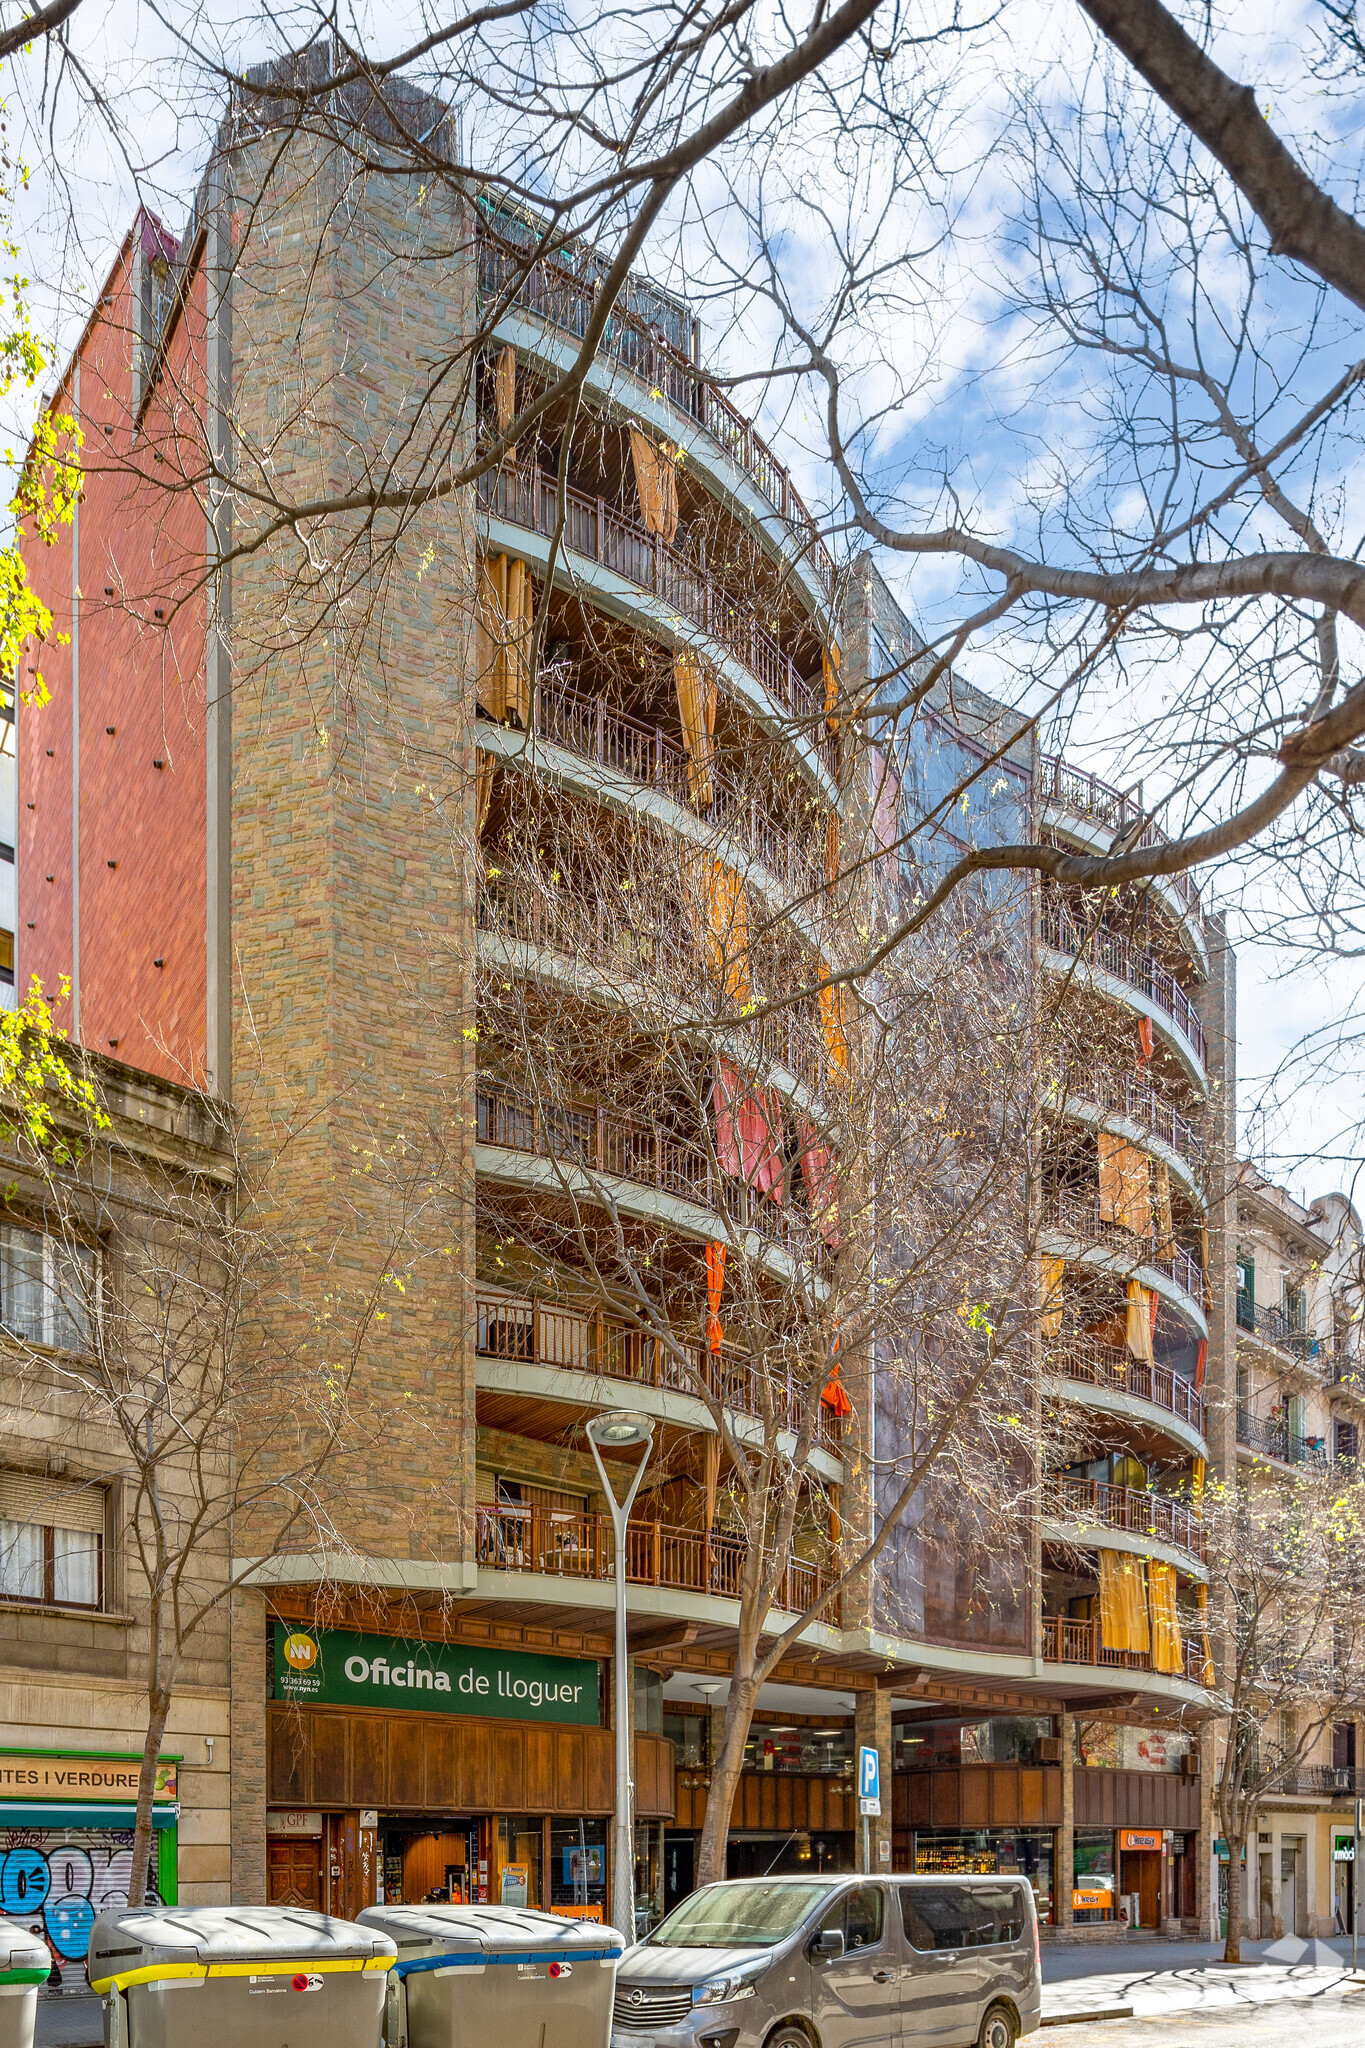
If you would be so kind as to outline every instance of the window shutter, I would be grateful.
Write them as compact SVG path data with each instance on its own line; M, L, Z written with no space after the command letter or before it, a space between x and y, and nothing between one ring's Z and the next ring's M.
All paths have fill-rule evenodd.
M0 1472L0 1518L20 1523L85 1531L103 1536L105 1527L105 1489L97 1484L77 1485L10 1471Z

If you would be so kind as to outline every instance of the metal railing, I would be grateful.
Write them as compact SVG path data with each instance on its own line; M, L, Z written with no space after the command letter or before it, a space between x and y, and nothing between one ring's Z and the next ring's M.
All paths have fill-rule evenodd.
M529 1505L476 1508L476 1558L483 1567L586 1580L610 1580L614 1572L614 1537L609 1516ZM633 1522L627 1527L626 1576L631 1583L693 1591L736 1600L748 1547L744 1538L720 1532L680 1528L656 1522ZM828 1582L822 1565L791 1558L780 1577L774 1603L781 1611L798 1613L818 1598ZM823 1618L837 1625L837 1609L832 1608Z
M825 730L823 692L818 696L749 606L732 596L715 578L603 500L568 486L563 543L568 552L603 565L641 589L649 591L728 649L751 673L774 704L805 732L827 760L832 756L831 737ZM548 538L558 526L558 483L535 468L506 466L478 478L479 507L492 516Z
M696 971L695 955L684 954L681 932L662 918L654 922L648 914L628 918L617 904L607 905L602 898L569 897L551 888L531 889L485 873L477 897L478 928L506 941L562 950L570 966L584 960L597 970L634 981L648 977L656 987L685 988L687 975ZM818 1101L825 1096L829 1072L828 1054L819 1017L804 1018L789 1004L725 1033L724 1050L737 1056L741 1069L767 1077L782 1067Z
M583 693L570 686L556 669L544 670L533 691L532 722L535 735L642 787L655 788L737 840L777 878L794 898L823 891L826 880L824 844L805 843L771 816L755 795L728 780L713 766L710 773L712 801L703 809L690 796L688 756L655 725L648 725L611 707L604 696Z
M1168 1247L1163 1256L1154 1236L1141 1236L1126 1226L1102 1218L1098 1195L1086 1199L1059 1188L1044 1196L1044 1220L1067 1234L1118 1251L1135 1266L1142 1265L1164 1273L1202 1306L1204 1299L1204 1278L1198 1262L1179 1245Z
M1091 773L1077 768L1058 756L1041 756L1037 788L1040 800L1110 828L1116 836L1134 827L1144 815L1141 785L1124 792ZM1203 916L1200 892L1189 871L1179 871L1160 878L1171 889L1196 922L1202 938ZM1169 837L1154 821L1149 819L1135 845L1142 848L1161 848L1171 843Z
M1102 1113L1121 1117L1166 1145L1170 1150L1194 1166L1202 1165L1204 1157L1203 1137L1198 1125L1150 1082L1126 1073L1118 1074L1103 1067L1096 1067L1091 1077L1070 1089L1066 1101L1098 1107Z
M1110 1650L1101 1641L1100 1625L1097 1621L1045 1616L1042 1622L1042 1654L1045 1661L1145 1671L1154 1670L1150 1653ZM1204 1681L1204 1658L1202 1642L1188 1633L1183 1638L1184 1677L1190 1682L1202 1685Z
M1189 1508L1164 1496L1103 1482L1054 1474L1049 1476L1049 1520L1080 1525L1098 1524L1180 1549L1201 1562L1205 1555L1205 1531L1200 1518Z
M698 1141L678 1136L660 1127L639 1124L609 1114L604 1109L562 1104L547 1107L480 1079L476 1093L476 1133L480 1143L556 1160L607 1177L628 1181L685 1199L715 1212L723 1209L735 1222L756 1232L763 1240L819 1267L825 1260L824 1241L803 1207L789 1199L780 1205L741 1181L713 1176L708 1152Z
M1365 1795L1365 1772L1353 1766L1300 1766L1265 1788L1265 1796L1284 1796L1353 1797Z
M796 1434L805 1400L789 1374L778 1380L763 1374L750 1357L724 1345L718 1354L707 1351L698 1337L675 1338L683 1359L659 1338L602 1312L580 1310L534 1296L513 1296L482 1290L476 1296L476 1351L479 1356L512 1362L541 1364L699 1397L704 1390L725 1407L747 1416L762 1417L765 1392L779 1427ZM842 1423L816 1400L815 1436L832 1442L842 1434Z
M1236 1423L1237 1442L1260 1454L1274 1458L1283 1463L1325 1472L1330 1462L1325 1444L1292 1431L1286 1422L1275 1418L1261 1418L1239 1404Z
M1325 1345L1315 1333L1295 1324L1276 1306L1257 1306L1245 1290L1238 1289L1236 1295L1236 1323L1238 1328L1254 1335L1263 1342L1306 1363L1311 1362L1320 1370L1327 1364Z
M1204 1397L1190 1382L1167 1368L1142 1362L1086 1336L1054 1341L1047 1352L1047 1363L1055 1373L1072 1381L1108 1389L1153 1403L1189 1423L1202 1437L1205 1433L1206 1415Z
M617 303L600 344L601 351L702 426L749 478L795 533L826 597L834 595L835 564L787 471L746 417L708 380L689 357ZM481 224L478 237L478 282L481 310L500 302L514 304L581 340L595 308L596 287L552 259L527 265L525 252Z
M1136 946L1102 924L1092 929L1071 914L1052 889L1043 892L1041 911L1041 933L1044 943L1086 962L1139 991L1169 1018L1196 1056L1202 1070L1207 1056L1203 1026L1186 992L1152 952Z

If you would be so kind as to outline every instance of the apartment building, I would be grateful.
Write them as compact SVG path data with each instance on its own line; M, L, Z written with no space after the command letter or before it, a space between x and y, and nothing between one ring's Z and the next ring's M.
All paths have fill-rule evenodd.
M298 1316L338 1329L370 1285L381 1301L347 1367L382 1428L334 1484L326 1539L239 1555L257 1574L232 1607L231 1893L353 1912L370 1898L518 1897L565 1912L607 1911L612 1798L612 1543L583 1423L624 1404L653 1424L652 1483L637 1508L628 1559L639 1912L655 1914L690 1888L734 1651L744 1536L729 1520L714 1388L742 1432L772 1400L727 1345L736 1271L716 1273L721 1214L741 1221L756 1298L771 1303L822 1225L830 1162L816 1132L846 1029L827 1003L740 1053L666 1028L680 957L718 965L721 995L825 956L803 905L880 806L887 837L989 766L985 829L1103 848L1138 821L1140 800L1048 758L965 683L936 689L916 733L856 744L846 708L920 652L914 631L868 562L841 578L779 457L703 372L700 325L685 304L637 278L590 374L577 422L551 416L463 498L413 522L371 603L343 620L276 549L238 560L210 615L188 449L227 432L303 492L378 460L418 365L479 345L457 445L495 435L574 353L596 280L590 256L529 264L529 223L469 193L416 209L404 178L372 176L344 237L328 229L351 169L326 138L281 138L257 112L207 179L179 244L140 217L119 255L62 387L94 453L76 528L40 565L58 629L44 709L19 708L19 978L74 984L69 1020L83 1044L175 1088L230 1101L272 1198L306 1211L329 1257L299 1271ZM1049 886L1021 899L1028 968L1067 990L1073 1057L1055 1074L1048 1147L1021 1209L1042 1221L1038 1418L1069 1455L1036 1478L1042 1507L984 1581L956 1567L951 1497L906 1550L905 1578L813 1623L762 1692L730 1826L731 1868L851 1868L858 1854L852 1756L872 1742L890 1789L871 1853L891 1868L1026 1872L1050 1926L1110 1926L1134 1897L1142 1925L1208 1925L1214 1861L1199 1736L1213 1695L1201 1624L1200 1476L1232 1468L1233 1248L1217 1187L1234 1092L1232 956L1185 877L1106 908ZM798 1614L874 1511L865 1471L881 1367L852 1359L815 1437L776 1622ZM608 1216L617 1241L664 1265L675 1328L668 1343L606 1297L584 1236ZM544 661L533 676L521 649L542 610ZM743 902L776 952L736 938ZM747 1060L762 1079L740 1104L728 1074ZM972 834L938 816L935 858Z
M1298 1476L1340 1468L1344 1479L1357 1477L1365 1370L1361 1345L1361 1225L1353 1204L1340 1192L1304 1204L1243 1161L1236 1177L1236 1430L1239 1483L1250 1487L1292 1485ZM1351 1927L1353 1868L1334 1854L1338 1837L1351 1830L1355 1799L1365 1788L1359 1756L1362 1728L1355 1717L1323 1725L1284 1789L1267 1796L1259 1812L1255 1876L1250 1892L1250 1917L1261 1935L1342 1933ZM1306 1736L1319 1719L1307 1697L1301 1710L1312 1718L1285 1737Z

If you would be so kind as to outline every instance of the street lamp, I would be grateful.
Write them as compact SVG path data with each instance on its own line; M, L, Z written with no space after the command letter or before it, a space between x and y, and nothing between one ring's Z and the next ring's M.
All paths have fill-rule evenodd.
M639 1488L652 1447L653 1425L648 1418L631 1412L615 1411L596 1416L586 1424L586 1433L609 1506L615 1535L616 1806L613 1863L613 1920L628 1945L635 1941L633 1868L634 1862L631 1751L632 1720L628 1683L626 1624L626 1537L629 1514ZM623 1503L618 1503L601 1454L602 1450L626 1450L642 1446L643 1452Z

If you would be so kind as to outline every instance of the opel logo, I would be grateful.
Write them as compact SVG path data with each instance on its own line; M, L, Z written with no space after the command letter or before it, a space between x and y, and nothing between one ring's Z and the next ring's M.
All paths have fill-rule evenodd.
M641 2005L644 2001L644 1994L640 1989L635 1989L629 1995L629 2000L632 2005Z

